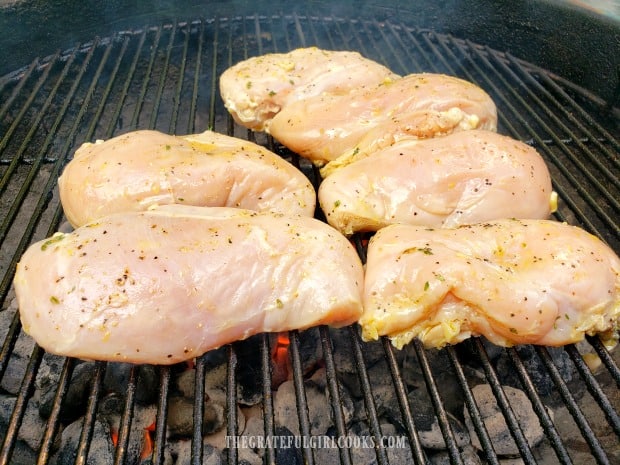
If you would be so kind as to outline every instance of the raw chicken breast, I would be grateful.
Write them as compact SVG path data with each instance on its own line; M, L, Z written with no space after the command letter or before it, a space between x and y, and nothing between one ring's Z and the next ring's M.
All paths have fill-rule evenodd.
M316 193L308 178L299 170L282 158L259 145L240 139L209 131L199 134L178 137L148 130L140 130L115 137L104 142L83 144L76 152L72 161L68 163L59 179L60 197L67 219L75 228L108 214L126 211L143 211L154 205L175 203L199 206L224 206L294 215L314 216Z
M315 219L304 217L289 217L240 209L170 205L148 211L115 214L86 225L68 234L60 233L34 244L26 251L17 267L14 283L23 328L46 350L53 353L81 358L141 363L170 364L195 357L213 348L263 332L277 332L323 324L342 326L357 321L362 311L361 296L363 277L362 264L352 245L334 229Z
M454 133L444 137L426 140L404 139L365 158L341 168L321 182L318 194L319 202L330 224L347 235L360 231L374 231L389 224L400 223L438 227L450 227L501 218L547 218L557 203L547 166L535 149L524 143L490 131L473 130Z
M239 124L257 131L267 129L273 117L284 107L292 102L327 92L339 94L348 92L352 88L371 86L398 77L387 68L352 51L328 51L313 47L296 49L288 53L274 53L253 57L238 63L226 70L220 77L220 92L226 108Z
M438 347L459 342L471 336L483 335L497 345L532 344L558 346L579 341L587 334L604 333L611 338L618 325L620 314L620 261L617 255L599 239L579 228L550 220L505 220L451 229L436 229L406 225L393 225L380 230L369 242L365 276L364 313L360 321L366 341L386 334L398 349L417 336L427 347Z
M422 138L436 137L460 130L479 129L496 130L497 117L495 104L487 93L472 83L454 77L438 74L414 74L369 88L354 90L346 95L325 94L290 103L275 116L268 131L281 143L293 151L319 165L342 157L346 160L386 147L403 136Z

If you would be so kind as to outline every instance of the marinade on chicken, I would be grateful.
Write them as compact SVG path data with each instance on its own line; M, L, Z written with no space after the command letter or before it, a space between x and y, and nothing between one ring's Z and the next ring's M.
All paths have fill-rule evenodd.
M109 214L126 211L143 211L155 205L172 204L231 207L295 215L313 216L316 204L316 193L308 178L298 169L276 154L257 144L211 131L185 136L174 136L151 130L138 130L96 143L85 143L77 150L73 159L68 163L58 181L61 202L68 221L77 227Z
M269 127L270 134L286 147L320 166L338 159L337 164L346 164L351 160L387 146L404 137L414 137L420 139L442 136L453 132L474 129L497 130L497 109L491 98L484 90L472 83L458 78L441 74L422 73L413 74L369 87L360 88L345 94L323 94L296 101L284 107L273 119Z
M553 192L550 175L544 160L534 148L510 137L483 130L470 130L428 140L404 139L339 169L322 181L318 191L319 203L329 224L347 235L360 231L375 231L389 224L400 223L438 227L451 227L502 218L520 218L545 219L556 209L557 195Z
M29 246L17 266L14 283L23 328L45 351L77 358L159 364L170 364L196 357L213 348L263 332L277 332L322 325L343 326L357 321L362 311L363 268L359 257L348 240L328 225L316 219L254 212L242 209L170 205L143 212L118 213L90 223L67 234L58 234Z
M603 337L612 337L620 318L620 260L613 250L599 239L580 228L551 220L526 220L505 219L450 229L443 229L406 225L391 225L380 230L370 239L366 264L364 298L364 313L360 320L364 340L370 340L387 335L398 349L416 337L427 347L439 347L460 342L472 336L484 336L493 343L503 346L522 344L559 346L580 341L587 334L602 333Z
M354 88L362 88L375 85L399 77L384 66L353 51L337 51L325 50L314 47L306 47L293 50L287 53L271 53L249 58L235 64L223 72L219 80L221 96L225 106L237 123L257 131L267 130L274 116L290 103L325 93L343 94Z

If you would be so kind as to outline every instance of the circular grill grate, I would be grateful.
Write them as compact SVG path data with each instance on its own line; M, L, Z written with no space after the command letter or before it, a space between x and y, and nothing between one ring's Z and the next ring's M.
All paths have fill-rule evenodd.
M548 163L560 201L556 219L582 226L620 251L620 145L617 140L618 110L569 82L514 57L471 42L394 22L288 15L204 19L120 32L113 37L94 40L35 62L0 79L0 253L2 310L9 311L12 299L11 282L18 259L31 242L50 235L61 226L63 218L55 180L80 143L107 138L135 129L156 129L167 133L184 134L210 129L258 142L299 165L317 187L319 180L313 168L263 134L255 134L235 125L223 107L217 88L219 74L233 63L251 56L313 45L323 48L356 50L402 74L426 71L450 74L470 80L486 90L498 105L500 132L534 145ZM480 381L470 374L473 363L489 384L525 463L536 463L545 453L529 446L502 388L502 370L516 373L516 382L528 395L544 430L551 463L615 462L620 456L617 440L620 435L617 352L610 354L597 339L589 339L586 350L597 352L604 365L593 376L574 345L562 349L585 392L575 395L571 382L563 379L555 352L539 347L526 357L521 349L495 350L477 339L440 352L471 416L481 443L481 459L489 463L500 463L470 389ZM419 407L408 400L408 388L403 380L402 358L385 340L375 344L382 352L386 376L392 376L394 401L415 463L428 461L428 451L422 447L413 413ZM422 373L452 463L465 463L448 418L449 389L436 379L435 354L414 342L410 349ZM21 426L41 362L46 355L36 346L23 372L22 385L3 435L0 463L11 463ZM376 380L370 377L366 349L354 327L341 330L351 342L351 358L359 377L370 433L381 437L381 412L373 395ZM341 389L333 347L333 331L317 327L336 433L346 435L347 426L340 401ZM41 440L38 463L48 463L56 434L62 427L61 404L69 388L76 360L65 360L55 402ZM86 463L102 391L102 381L109 364L97 363L77 454L77 463ZM261 387L265 434L274 434L271 376L271 340L264 334L256 339L261 352ZM164 463L170 368L161 368L152 463ZM300 333L291 332L290 352L301 435L311 435L300 356ZM234 344L227 348L227 434L237 436L236 373L244 363ZM127 442L135 404L137 372L131 371L114 463L128 463ZM6 372L17 342L25 337L16 314L8 328L2 328L4 339L0 360L0 379ZM545 403L553 398L569 411L584 450L571 449L572 436L546 412ZM202 418L206 360L197 359L194 419ZM191 463L202 463L202 422L194 422ZM543 395L532 379L540 366L548 374L552 388ZM594 406L605 427L582 410L584 399ZM377 463L389 463L388 449L380 445L375 449ZM317 463L316 450L304 449L300 452L305 463ZM336 457L342 463L352 463L350 450L340 449ZM239 462L238 451L231 447L226 456L230 464ZM278 452L267 448L264 458L270 464L278 458ZM529 357L536 358L538 368L531 369Z

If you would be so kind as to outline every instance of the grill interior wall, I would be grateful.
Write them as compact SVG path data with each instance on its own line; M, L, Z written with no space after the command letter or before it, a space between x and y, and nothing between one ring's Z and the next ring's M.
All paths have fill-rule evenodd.
M11 282L17 261L30 242L51 235L63 222L55 181L76 148L83 142L107 138L135 129L150 128L173 134L186 134L210 129L258 142L298 164L317 186L319 180L312 168L262 134L256 134L234 124L220 100L216 82L223 69L250 56L314 45L330 49L351 49L387 65L400 74L428 71L457 75L484 87L498 105L500 132L533 144L547 160L560 201L556 219L581 226L608 242L617 253L620 249L620 170L617 109L565 81L519 59L466 40L410 28L406 24L321 17L274 15L199 20L123 32L113 37L95 40L40 60L0 81L0 257L2 310L12 302ZM474 357L483 369L509 424L515 421L497 379L496 370L481 341L470 341L461 347L445 349L440 355L448 360L474 418L478 411L468 386L472 383L463 370L464 356ZM587 369L581 374L594 404L599 405L616 435L620 436L617 353L612 358L596 339L589 340L604 361L604 372L595 378ZM553 360L546 349L536 349L537 355L555 380L558 395L571 412L591 455L598 463L611 463L620 456L617 446L597 438L560 375L555 376ZM562 440L562 428L549 418L516 349L505 351L538 412L547 437L561 464L573 461ZM446 415L444 387L437 384L427 358L438 356L414 345L453 463L463 463ZM406 398L393 348L382 340L386 364L393 376L395 396L399 401L415 463L424 463L424 455ZM0 462L9 464L20 422L43 354L36 346L23 379L23 389L14 410L14 423L7 426ZM354 328L348 328L361 384L368 387L365 397L370 431L380 437L380 429L361 343ZM163 463L169 368L160 369L161 393L153 463ZM273 432L269 369L269 338L261 336L262 380L266 429ZM339 389L328 330L319 328L331 397L337 400ZM16 318L6 334L0 360L0 374L4 374L17 338L24 338ZM309 435L301 374L294 369L301 432ZM511 430L525 463L536 463L534 455L516 424ZM59 418L52 416L39 461L46 464ZM100 364L93 385L90 422L94 417L106 364ZM235 366L242 363L232 346L228 349L229 393L235 393ZM201 431L197 425L192 449L194 463L201 463ZM497 463L497 455L481 429L480 433L487 462ZM342 412L335 402L332 407L338 433L346 434ZM87 456L90 433L88 416L78 458ZM294 368L299 359L297 333L292 334L290 354ZM229 409L228 434L237 434L235 408ZM197 398L205 368L203 359L197 360ZM378 463L388 463L387 451L380 447L376 449ZM581 359L573 346L565 348L578 368ZM63 380L68 383L74 362L67 359ZM131 423L132 399L128 394L125 421ZM342 463L352 463L346 450L338 452ZM601 389L597 379L609 376L613 381ZM312 452L303 450L306 463L316 462ZM195 402L194 418L201 418L201 402ZM117 448L117 463L123 463L125 449ZM231 463L238 461L233 448L228 457ZM135 390L135 378L130 378L128 392ZM67 385L61 383L58 389L60 400ZM119 444L126 440L121 430Z

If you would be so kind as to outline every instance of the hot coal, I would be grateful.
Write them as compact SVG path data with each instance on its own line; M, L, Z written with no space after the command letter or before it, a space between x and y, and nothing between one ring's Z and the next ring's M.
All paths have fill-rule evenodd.
M304 462L300 448L294 446L295 442L295 436L293 432L285 427L281 426L275 428L275 435L283 439L288 445L289 439L293 446L279 449L276 458L276 464L281 465L302 465Z
M472 393L480 410L483 421L491 440L494 449L498 455L517 455L519 451L507 425L505 418L498 406L490 385L482 384L472 388ZM503 386L503 390L507 397L511 408L516 416L522 431L530 446L535 446L543 439L544 433L537 416L533 409L530 401L523 391L508 386ZM474 447L480 448L480 443L467 410L465 410L465 420L471 436Z
M136 368L136 402L140 404L149 404L155 402L158 394L158 383L159 379L157 371L155 367L150 365L138 365ZM125 392L130 376L132 365L127 363L114 363L107 366L104 379L104 387L107 392L114 392L121 393Z
M175 397L170 397L168 407L169 411L168 418L168 424L169 434L173 437L191 437L194 426L193 418L194 400L184 397ZM223 428L226 423L225 419L224 406L210 400L205 403L203 410L203 421L202 426L204 434L211 434Z
M36 402L30 402L27 407L24 416L24 422L28 424L30 428L20 429L18 439L22 444L24 450L28 449L34 451L39 449L42 437L46 426L43 420L38 414ZM0 430L4 434L8 425L15 406L15 397L8 395L0 395Z
M484 463L473 446L469 445L458 449L464 464L469 465L483 465ZM452 461L448 452L446 451L439 451L428 454L428 456L432 465L451 465ZM517 461L513 463L511 460L501 460L502 465L520 465L522 462Z
M419 437L423 447L434 450L442 449L446 449L446 443L440 428L436 413L434 409L428 392L424 389L411 390L408 397L411 405L415 424L418 430ZM449 412L446 412L450 426L454 435L455 440L458 446L462 447L470 443L469 433L464 424L454 415Z
M170 443L165 452L164 465L179 465L191 463L191 440L179 440ZM220 465L224 463L222 453L219 449L207 443L203 443L203 465Z
M515 349L529 374L532 381L538 392L541 396L549 396L555 390L555 385L549 374L549 372L532 346L522 346ZM551 357L563 380L568 383L577 377L574 366L569 356L563 348L558 348L550 347L545 349ZM504 384L517 387L521 385L516 378L516 373L508 356L504 351L496 359L497 369L501 376L500 380ZM553 401L556 396L551 396L547 401ZM582 383L577 382L575 386L581 385L583 387Z
M114 461L114 447L110 427L107 421L101 418L96 418L94 424L93 435L89 450L87 461L88 465L108 465ZM83 420L79 420L67 426L62 432L60 436L60 446L56 452L51 458L50 465L71 465L75 463L77 451L82 429Z

